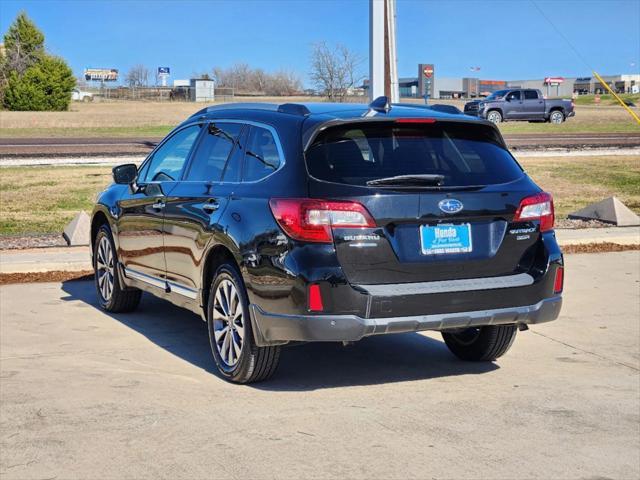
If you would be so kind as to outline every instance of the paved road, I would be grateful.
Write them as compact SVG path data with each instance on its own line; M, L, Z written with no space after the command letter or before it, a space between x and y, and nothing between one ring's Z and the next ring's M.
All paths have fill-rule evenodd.
M640 474L640 305L639 301L640 263L638 251L610 254L568 256L566 303L560 320L519 334L513 349L496 364L467 364L452 358L436 334L411 334L372 338L347 348L331 344L309 345L285 349L275 380L254 386L231 386L213 374L204 324L195 316L145 296L140 313L110 316L98 311L90 282L0 286L0 474L3 479L48 478L487 478L638 478Z
M85 157L115 155L141 155L149 151L161 138L156 137L142 138L73 138L0 138L0 156L5 158L77 156ZM638 133L611 133L601 134L587 133L557 134L507 134L505 138L510 148L515 150L524 149L574 148L630 148L640 146L640 132Z

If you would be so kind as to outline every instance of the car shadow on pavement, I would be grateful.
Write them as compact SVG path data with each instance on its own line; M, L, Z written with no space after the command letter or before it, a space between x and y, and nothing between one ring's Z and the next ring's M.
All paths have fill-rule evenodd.
M251 387L263 390L286 391L304 391L345 386L372 385L462 375L486 373L500 368L494 363L472 363L459 361L448 350L443 342L417 333L369 337L346 347L338 343L312 343L282 348L280 364L274 377L268 381L251 385ZM143 294L140 308L134 312L123 314L106 314L111 318L143 335L152 342L178 357L213 374L218 375L211 356L206 325L197 315L147 294ZM80 301L99 309L93 282L79 281L62 282L62 289L68 296L61 299L68 301Z

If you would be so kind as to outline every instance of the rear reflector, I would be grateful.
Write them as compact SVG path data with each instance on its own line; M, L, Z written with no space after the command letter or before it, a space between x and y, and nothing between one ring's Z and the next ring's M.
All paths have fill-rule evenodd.
M276 199L270 199L270 207L277 222L287 235L294 239L308 242L329 243L333 242L332 228L370 228L376 226L375 222L364 206L356 202L319 200L315 199Z
M563 291L564 273L564 268L562 267L557 267L555 275L554 286L554 293L560 293Z
M554 225L554 208L552 196L545 192L544 192L522 199L514 217L514 221L528 221L539 220L541 232L547 231L553 229Z
M320 287L318 284L313 284L309 286L308 291L309 311L323 311L323 305Z

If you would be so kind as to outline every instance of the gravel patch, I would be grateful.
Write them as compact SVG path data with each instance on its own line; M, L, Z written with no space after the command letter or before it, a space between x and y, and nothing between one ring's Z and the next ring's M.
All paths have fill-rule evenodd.
M604 228L613 227L613 225L608 223L603 222L596 220L583 220L577 219L559 218L555 218L555 228L560 229L574 229L597 228Z
M61 234L35 234L31 235L4 235L0 236L0 250L20 250L33 248L54 247L64 247L68 246Z
M30 273L4 273L0 274L0 285L23 283L50 282L62 282L71 281L92 280L94 275L93 271L89 270L72 272L66 271L57 271Z

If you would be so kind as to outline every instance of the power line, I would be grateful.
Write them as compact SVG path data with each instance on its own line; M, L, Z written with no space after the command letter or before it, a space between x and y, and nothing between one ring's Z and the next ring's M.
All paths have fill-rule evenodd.
M592 72L594 69L585 58L571 42L564 34L555 24L544 12L538 5L535 0L530 0L531 3L538 11L543 17L561 37L574 52L576 55L584 64Z

